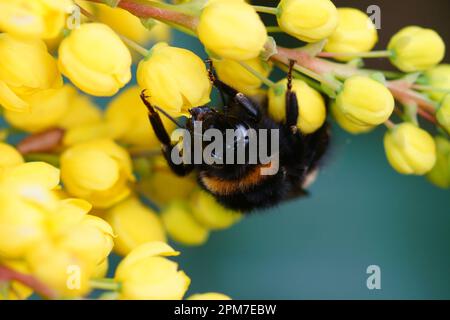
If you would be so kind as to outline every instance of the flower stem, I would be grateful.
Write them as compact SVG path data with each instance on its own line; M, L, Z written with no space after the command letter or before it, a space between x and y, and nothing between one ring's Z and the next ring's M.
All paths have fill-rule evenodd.
M239 62L240 65L253 75L259 79L266 85L269 87L271 87L276 84L275 83L255 70L246 63L244 62Z
M148 50L142 46L128 38L122 35L118 34L119 36L125 44L126 44L131 48L144 57L147 57L149 54L149 50Z
M119 7L128 11L134 15L140 18L153 18L160 21L165 22L170 22L184 27L193 31L195 31L198 24L198 17L184 13L173 10L173 8L169 9L169 8L156 7L154 2L147 2L131 0L123 0L119 2ZM98 0L87 0L89 1L98 2Z
M390 57L392 56L392 52L388 50L383 50L385 51L376 51L357 53L340 53L326 52L322 52L318 54L319 57L328 58L381 58Z
M284 31L278 26L267 26L266 29L268 33L280 33Z
M89 281L90 286L95 289L111 291L119 291L120 289L120 283L117 282L113 279L103 278L101 279L93 279Z
M425 91L432 91L446 93L450 94L450 89L446 88L432 87L434 86L421 85L415 84L410 87L416 90Z
M390 120L386 120L384 124L389 130L393 129L396 125Z
M288 65L290 60L295 60L296 64L294 65L294 69L299 72L329 87L333 90L338 91L341 89L341 84L338 80L332 79L328 79L323 75L324 73L317 72L315 67L312 63L308 63L302 64L303 60L298 56L285 56L280 50L279 53L272 56L272 60L279 62L283 64ZM304 58L308 59L312 57L308 57L304 56Z
M0 264L0 282L5 282L16 281L30 288L34 291L40 295L45 298L51 299L55 299L58 297L55 291L48 287L43 283L36 279L30 275L21 273L6 266Z
M277 15L278 12L278 8L263 6L253 5L253 7L257 12L270 14L275 15Z

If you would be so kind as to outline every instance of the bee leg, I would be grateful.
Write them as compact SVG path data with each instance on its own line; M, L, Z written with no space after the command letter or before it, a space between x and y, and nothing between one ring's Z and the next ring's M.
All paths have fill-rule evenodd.
M175 146L172 143L169 135L159 115L152 104L147 100L148 96L145 95L145 90L143 90L140 95L141 99L147 108L149 113L149 120L155 133L155 134L162 145L162 152L168 164L174 173L180 176L184 176L190 173L193 169L193 165L177 164L174 163L171 156L172 150Z
M212 84L217 87L220 95L223 106L226 106L227 104L227 100L226 100L224 91L219 87L215 85L218 80L217 79L217 75L214 68L213 63L214 62L210 59L207 59L206 62L208 65L208 73L209 79Z
M293 67L296 61L291 60L290 62L289 69L287 77L288 83L287 81L286 102L286 125L291 128L291 132L296 133L297 131L297 125L299 114L299 109L298 102L296 94L292 89L292 75Z
M214 72L212 60L208 59L207 61L209 65L208 71L210 80L215 87L219 90L222 97L227 96L231 98L236 103L246 111L250 116L256 120L259 120L261 115L260 110L254 103L251 99L247 97L242 93L238 91L230 86L217 79ZM224 101L226 99L222 98Z

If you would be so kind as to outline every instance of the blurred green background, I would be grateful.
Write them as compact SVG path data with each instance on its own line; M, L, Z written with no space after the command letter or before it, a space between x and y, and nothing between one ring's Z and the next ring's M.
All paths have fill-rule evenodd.
M189 248L174 244L182 253L177 260L192 280L190 293L214 291L226 293L235 299L450 299L450 191L437 189L422 178L401 176L392 170L385 159L382 141L384 127L368 135L352 136L334 126L332 148L318 179L311 189L311 197L285 204L266 212L253 214L229 230L212 233L209 242L201 247ZM353 6L364 10L373 3L381 7L382 25L379 48L384 48L390 36L402 26L416 24L434 28L440 32L447 44L450 44L450 1L444 0L361 1L335 1L337 6ZM381 290L368 290L366 286L366 267L377 264L381 269ZM197 40L176 33L173 43L202 52ZM296 45L292 39L282 38L284 44ZM277 1L260 1L261 4L272 5ZM376 61L375 66L386 65Z

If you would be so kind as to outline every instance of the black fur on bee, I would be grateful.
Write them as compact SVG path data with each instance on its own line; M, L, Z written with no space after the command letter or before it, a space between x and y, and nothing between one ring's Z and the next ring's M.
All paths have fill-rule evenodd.
M267 175L261 174L261 169L274 164L252 163L247 162L240 164L209 164L203 163L197 164L187 163L175 164L171 156L173 149L177 146L172 141L162 122L157 110L163 111L159 108L150 104L143 90L141 97L149 112L149 119L155 133L162 145L163 154L173 172L179 176L185 176L193 171L197 172L198 182L201 187L215 197L219 203L228 208L246 213L256 210L274 206L283 201L303 196L308 193L303 189L317 169L320 161L328 148L329 140L329 132L327 123L314 133L304 136L297 128L297 120L299 116L299 108L295 93L292 89L292 71L293 63L290 65L286 95L286 120L282 122L277 122L270 118L267 112L267 104L258 104L238 91L217 79L210 61L209 76L213 84L219 91L224 101L225 106L222 112L207 106L196 107L190 110L190 116L183 127L193 135L195 121L203 121L203 132L209 128L219 129L225 134L226 129L239 129L244 131L252 129L259 133L258 129L278 129L278 140L277 161L278 170L275 174ZM225 150L222 155L223 158L227 151ZM270 141L266 141L270 148ZM246 153L250 150L246 147Z

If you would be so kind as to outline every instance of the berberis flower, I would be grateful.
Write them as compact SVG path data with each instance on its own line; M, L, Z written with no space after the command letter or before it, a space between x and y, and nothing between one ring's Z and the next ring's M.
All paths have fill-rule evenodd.
M254 9L248 4L242 0L210 0L202 12L200 17L200 21L197 28L197 32L200 40L205 46L209 50L220 57L240 61L253 59L257 57L263 49L267 39L267 33L263 23Z
M402 123L386 133L384 139L384 145L387 158L393 168L400 173L405 174L423 175L432 169L436 160L436 146L430 134L424 130L410 123Z
M131 71L132 57L127 47L111 28L104 24L96 23L87 23L82 25L77 29L73 30L68 37L63 40L59 48L59 67L62 73L66 76L79 88L87 93L96 96L112 96L121 88L131 80Z
M107 139L99 139L77 144L65 151L61 157L61 178L68 192L73 195L88 200L94 207L101 208L108 208L126 198L130 193L129 181L134 181L130 156L124 149L112 141Z
M260 89L262 84L262 80L251 73L237 61L228 59L216 59L214 62L214 66L221 81L231 86L240 92L250 96L259 94L264 91ZM268 77L272 69L271 64L258 58L244 61L242 62L264 77Z
M388 47L393 53L391 60L394 65L402 71L407 72L424 71L440 63L444 57L445 53L445 43L436 31L416 26L409 26L402 29L391 38Z
M106 221L108 221L112 227L116 236L114 251L121 255L125 256L138 246L148 242L157 241L166 242L165 232L159 217L153 210L145 206L135 197L130 197L121 202L108 210L105 216Z
M54 38L61 32L66 22L66 15L71 12L73 5L72 0L0 0L0 30L23 37L32 37L44 39Z
M450 188L450 142L445 138L441 136L435 137L436 151L437 155L436 162L434 166L431 171L427 175L427 179L434 184L439 187L444 188Z
M360 76L353 76L345 81L343 90L338 96L336 100L336 107L344 118L356 124L364 127L380 125L389 119L394 109L395 102L393 97L389 90L381 83L368 77Z
M447 94L442 101L441 105L436 113L436 117L440 125L450 134L450 94Z
M137 79L138 83L142 89L146 89L151 103L175 115L187 115L189 108L203 105L210 101L210 93L212 88L205 65L199 57L190 51L182 48L172 47L165 43L157 43L151 50L148 56L139 63L137 73Z
M446 94L443 90L450 92L450 64L442 64L426 71L425 76L428 83L431 87L439 89L435 91L431 90L428 94L429 94L431 98L439 102L443 99Z
M330 0L283 0L279 2L277 18L279 25L283 31L305 42L316 42L330 36L336 29L338 25L339 18L336 7L334 5Z
M27 40L10 35L6 33L1 33L0 38L0 104L7 109L21 112L29 110L30 104L24 98L39 91L62 86L62 78L55 60L47 51L45 43L40 40Z
M160 143L151 127L148 118L148 111L140 99L140 95L141 89L137 86L132 86L121 92L108 105L105 114L105 119L111 131L112 135L117 141L134 146L144 146L150 149L159 149ZM167 131L170 133L174 126L173 122L164 117L162 120Z
M166 258L167 257L180 255L167 244L160 242L150 242L137 247L132 251L121 261L116 270L115 280L121 284L120 299L163 299L178 300L182 299L190 284L190 280L183 271L178 271L178 264Z
M373 49L378 40L378 36L376 27L369 17L363 12L357 9L351 8L338 8L339 23L337 28L330 37L328 37L325 47L325 51L336 53L344 53L346 54L367 52ZM349 60L353 58L337 57L338 60Z
M322 126L325 121L326 115L326 109L324 100L320 93L309 86L303 80L294 79L292 83L293 88L292 89L296 94L299 107L299 115L297 123L297 127L305 134L309 134L314 132ZM269 103L269 113L273 119L280 122L285 120L286 116L286 88L287 80L285 79L271 87L268 93Z

